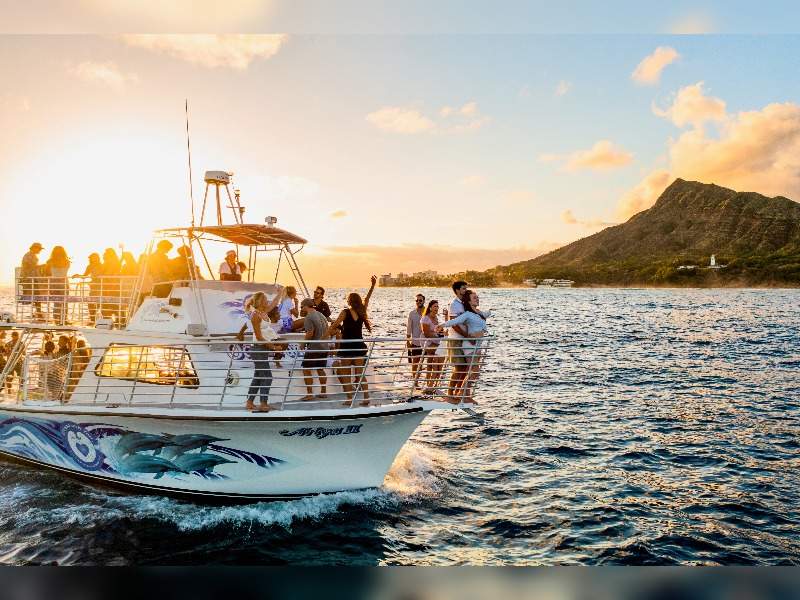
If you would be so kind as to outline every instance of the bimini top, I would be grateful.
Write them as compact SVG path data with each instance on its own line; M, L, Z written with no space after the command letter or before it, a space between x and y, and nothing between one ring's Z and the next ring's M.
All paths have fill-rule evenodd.
M166 229L158 230L158 234L182 234L204 239L213 238L230 242L237 245L248 246L295 244L306 244L307 240L292 233L273 226L261 224L234 224L232 225L221 225Z

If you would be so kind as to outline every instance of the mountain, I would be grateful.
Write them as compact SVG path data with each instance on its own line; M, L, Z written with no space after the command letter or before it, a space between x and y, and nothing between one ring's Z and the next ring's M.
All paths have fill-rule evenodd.
M527 278L568 278L580 285L602 284L613 285L800 285L800 204L784 197L771 198L752 192L739 192L715 185L676 179L661 195L652 207L633 216L625 223L611 227L534 259L492 269L490 273L500 282L518 283ZM717 263L728 265L723 269L705 269L712 254L716 255ZM677 269L681 265L697 265L695 269Z

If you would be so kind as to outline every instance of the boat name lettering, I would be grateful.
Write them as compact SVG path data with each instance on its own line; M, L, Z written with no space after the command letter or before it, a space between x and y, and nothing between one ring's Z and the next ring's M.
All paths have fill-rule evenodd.
M307 437L314 436L318 439L323 439L329 436L336 436L346 434L360 433L362 423L355 425L349 425L345 427L332 428L316 427L318 428L308 427L303 427L292 430L284 430L280 431L280 435L287 437L296 436Z

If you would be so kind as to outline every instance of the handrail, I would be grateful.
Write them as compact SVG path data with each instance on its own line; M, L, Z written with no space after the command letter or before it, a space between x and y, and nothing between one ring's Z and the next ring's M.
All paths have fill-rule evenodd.
M248 351L253 342L243 343L230 338L169 343L133 344L123 342L60 354L61 366L51 365L39 354L38 344L43 343L43 333L37 329L28 329L25 354L18 357L25 362L18 393L21 402L53 400L70 405L116 403L119 396L127 406L158 406L164 408L242 409L254 376L254 364ZM270 342L283 347L281 355L268 351L272 379L266 394L273 409L288 410L356 406L359 394L363 397L369 388L368 402L373 405L407 402L420 397L464 404L472 399L492 342L491 336L479 338L469 359L460 363L425 346L415 375L406 360L397 360L407 354L406 337L379 337L355 340L297 340L295 336L287 336ZM363 366L353 366L347 361L349 349L340 349L340 343L366 341L367 349ZM12 399L5 383L17 377L12 368L5 368L0 383L0 403ZM455 371L460 384L451 396L448 390L449 380ZM304 400L307 394L304 376L312 377L312 401ZM325 369L326 392L321 391L318 368ZM307 352L314 352L315 366L303 365ZM427 385L420 395L422 380ZM52 385L61 392L51 392Z

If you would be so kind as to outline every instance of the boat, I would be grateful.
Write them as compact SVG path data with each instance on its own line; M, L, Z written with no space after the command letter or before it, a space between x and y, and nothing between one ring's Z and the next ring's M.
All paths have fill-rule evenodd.
M231 198L227 171L208 171L206 175L206 196L216 187L216 223L205 224L205 204L198 223L155 231L137 275L84 278L26 277L15 273L15 310L0 326L0 330L10 333L7 359L0 375L0 457L61 472L92 484L116 487L128 492L162 495L212 502L242 502L282 499L380 486L397 454L420 423L433 411L459 411L475 396L479 370L489 351L491 337L483 338L469 360L466 381L456 396L446 386L453 368L448 364L432 382L422 370L412 376L404 337L369 337L364 368L345 373L337 358L336 341L306 342L302 333L272 333L280 351L274 355L268 412L250 412L244 405L254 373L249 344L237 335L245 318L244 305L250 295L263 291L270 300L282 289L277 283L281 268L287 268L299 292L311 297L295 256L307 242L303 237L277 227L274 216L261 223L246 223L238 192ZM218 280L213 267L214 247L236 248L247 269L241 281ZM314 398L308 401L302 359L311 350L324 354L327 385L324 394L314 377ZM165 243L184 248L178 276L164 277L156 256ZM229 193L232 220L221 203L221 189ZM263 264L266 256L276 272L267 278ZM54 353L46 342L63 343L65 350Z
M565 288L573 287L575 281L563 279L554 279L550 278L548 279L542 279L538 281L538 287Z

